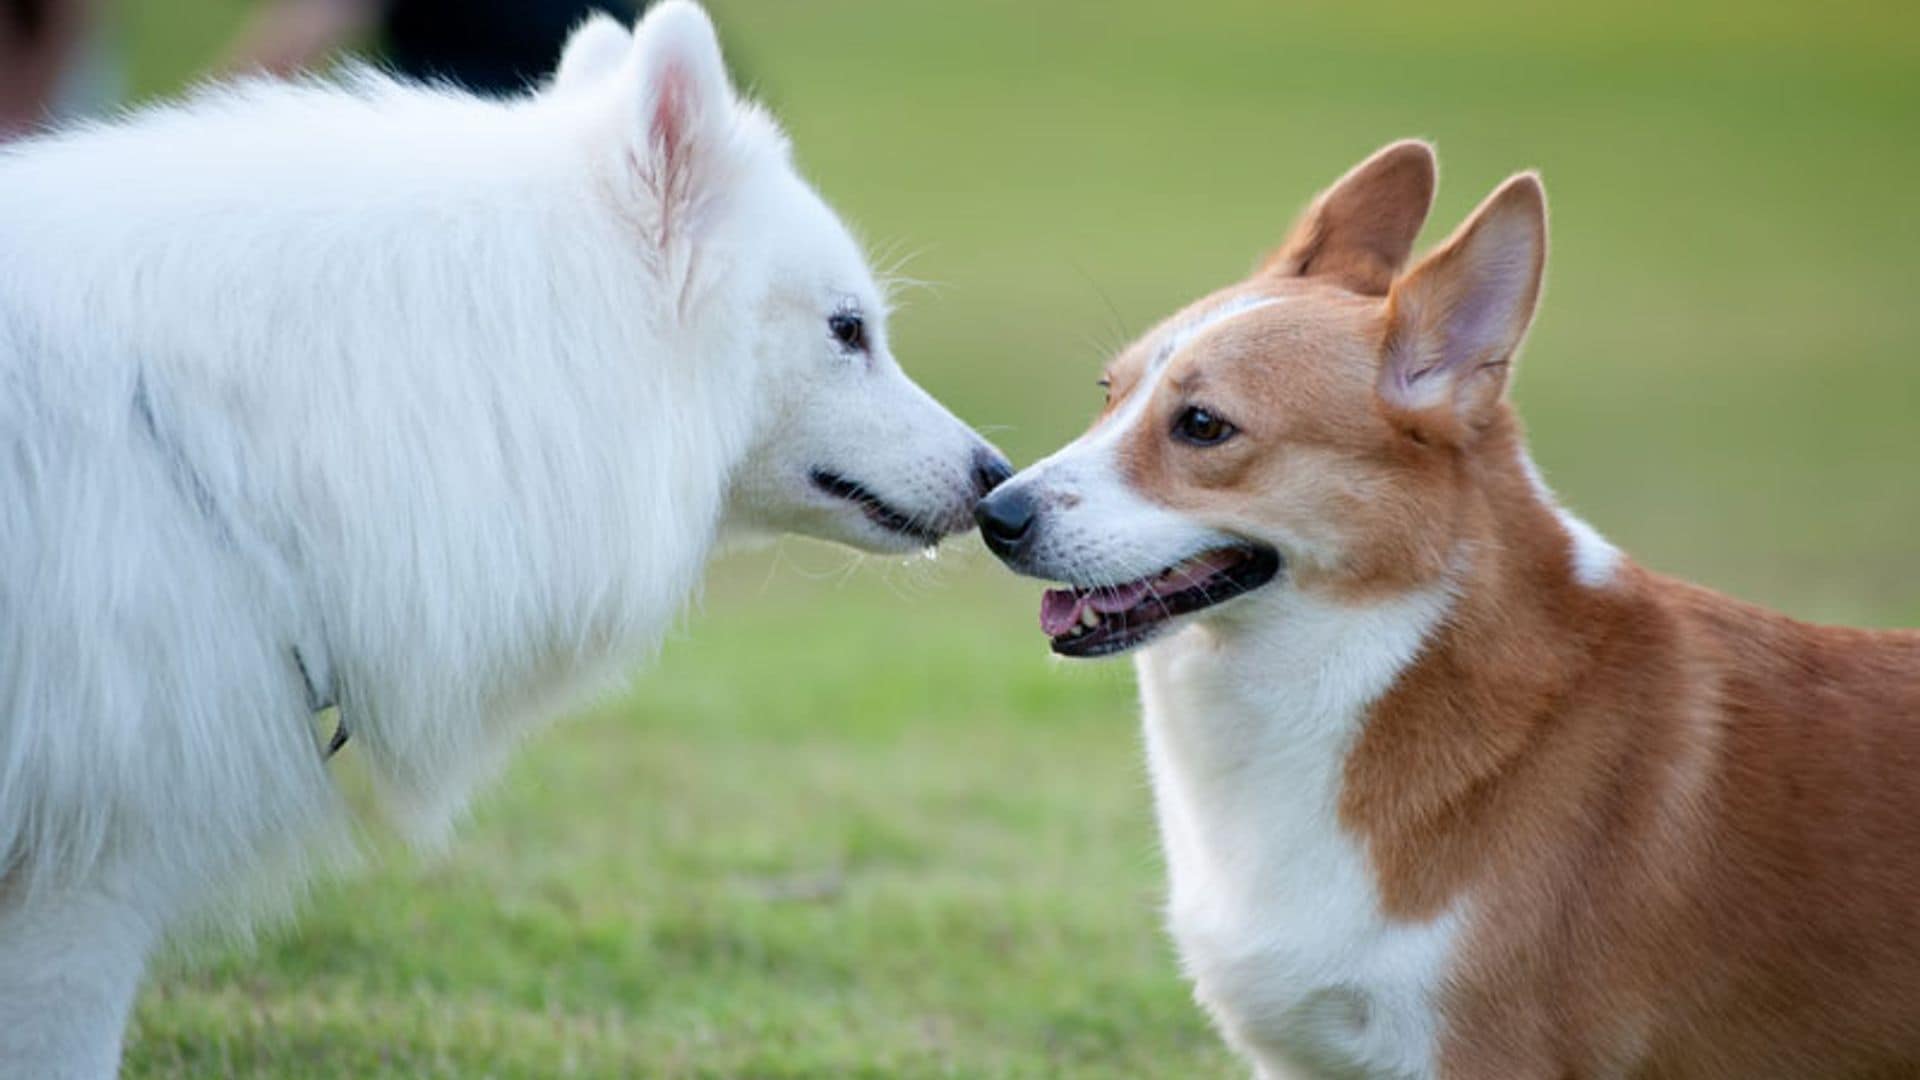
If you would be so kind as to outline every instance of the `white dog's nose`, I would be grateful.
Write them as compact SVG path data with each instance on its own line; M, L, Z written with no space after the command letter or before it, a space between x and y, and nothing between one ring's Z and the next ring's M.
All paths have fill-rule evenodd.
M976 452L973 473L976 498L984 498L1012 476L1013 470L1009 461L998 452L990 448L982 448Z

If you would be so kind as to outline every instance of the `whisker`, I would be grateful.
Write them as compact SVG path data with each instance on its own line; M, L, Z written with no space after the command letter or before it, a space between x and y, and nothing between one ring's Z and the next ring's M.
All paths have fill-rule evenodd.
M1124 318L1106 290L1086 267L1075 259L1068 260L1098 296L1112 321L1112 329L1120 343L1130 340L1134 335L1129 329ZM1104 350L1102 355L1108 355L1117 350L1115 349Z

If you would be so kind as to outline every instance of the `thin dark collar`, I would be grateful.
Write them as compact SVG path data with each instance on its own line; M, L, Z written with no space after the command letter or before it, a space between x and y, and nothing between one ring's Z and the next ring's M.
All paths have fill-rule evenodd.
M317 715L330 709L336 709L335 729L322 753L323 761L332 759L348 741L350 732L343 713L339 712L337 697L331 685L324 687L316 685L305 659L297 646L291 646L290 651L294 662L300 674L306 694L310 714Z

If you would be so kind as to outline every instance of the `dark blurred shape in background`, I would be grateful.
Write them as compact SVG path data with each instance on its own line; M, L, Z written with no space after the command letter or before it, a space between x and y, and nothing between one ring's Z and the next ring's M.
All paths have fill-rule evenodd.
M0 141L22 134L41 126L54 115L65 84L74 68L91 6L89 0L0 0Z
M630 23L644 3L633 0L267 0L248 19L220 67L227 72L258 70L283 75L322 68L343 48L367 44L385 66L408 78L450 82L480 94L503 95L522 91L550 74L569 31L598 10ZM106 110L120 98L118 68L100 25L114 6L101 0L0 0L0 142L65 119Z
M474 92L497 95L519 92L549 75L570 30L598 10L630 23L638 5L630 0L274 0L263 7L244 30L232 56L231 66L287 74L321 65L337 49L371 35L387 67L412 79L449 81Z

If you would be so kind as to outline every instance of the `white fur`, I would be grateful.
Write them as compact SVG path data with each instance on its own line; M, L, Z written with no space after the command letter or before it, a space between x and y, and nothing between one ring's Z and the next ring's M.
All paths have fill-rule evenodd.
M1241 315L1284 302L1284 297L1250 294L1236 297L1219 304L1166 334L1156 350L1152 368L1156 374L1165 368L1171 359L1197 340L1220 325Z
M1369 606L1343 606L1317 601L1281 584L1235 602L1218 615L1142 651L1138 660L1149 760L1170 884L1168 922L1197 993L1226 1036L1267 1074L1383 1078L1434 1076L1439 1023L1435 1000L1464 919L1458 911L1426 924L1387 919L1365 853L1336 817L1344 765L1368 706L1391 685L1447 611L1448 595L1439 589Z
M932 533L966 525L984 444L907 379L886 349L881 296L847 231L790 166L784 137L764 114L732 97L705 13L679 0L650 12L621 57L599 23L549 93L497 103L359 73L338 84L247 83L108 126L23 144L0 157L0 659L0 1074L54 1077L109 1074L145 955L171 928L269 880L293 882L343 827L340 801L308 724L310 689L336 699L394 820L412 836L435 838L523 734L649 651L694 590L709 550L726 532L797 530L882 551L919 546L809 483L809 469L830 468L873 490ZM871 349L839 348L826 319L849 308L865 314Z
M1554 510L1557 519L1568 538L1570 567L1575 581L1585 587L1597 589L1606 587L1613 581L1624 558L1623 553L1592 526L1563 507L1547 484L1536 463L1523 448L1520 452L1521 465L1537 495Z
M585 20L569 38L553 77L554 87L563 92L591 84L614 73L632 50L632 39L628 29L604 12L596 12Z

